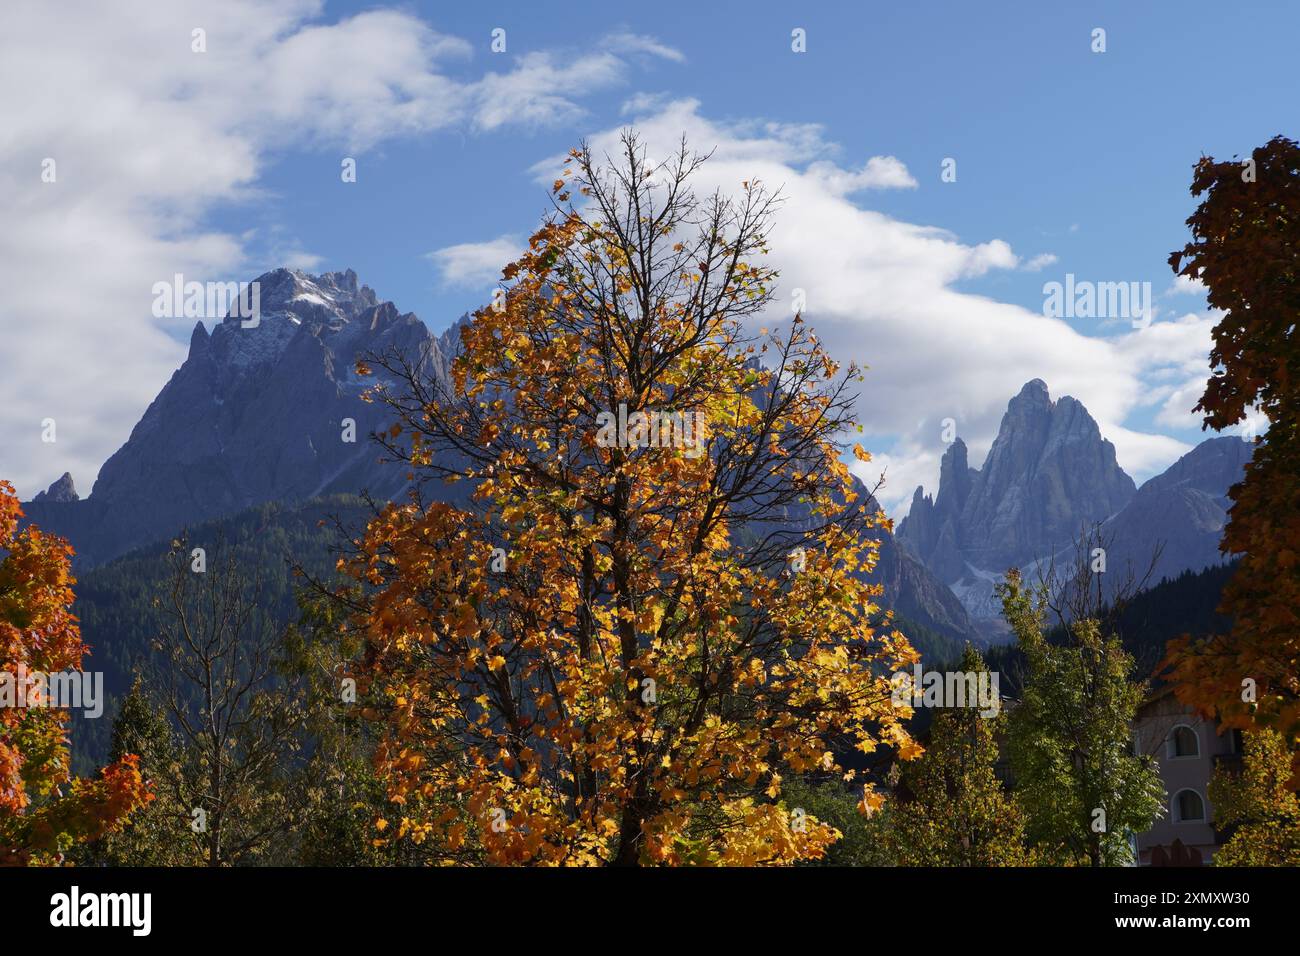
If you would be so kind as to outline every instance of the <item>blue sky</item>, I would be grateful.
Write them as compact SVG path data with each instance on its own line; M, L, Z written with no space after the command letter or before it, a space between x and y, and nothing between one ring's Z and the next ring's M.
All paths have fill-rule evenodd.
M846 157L894 154L914 172L922 188L873 196L873 207L910 221L943 226L970 242L999 236L1024 252L1051 251L1076 275L1131 276L1169 285L1166 255L1184 240L1190 166L1200 154L1232 155L1294 127L1296 7L1292 4L1136 4L1129 2L1075 4L1001 3L995 9L968 3L817 3L793 14L789 3L688 4L689 17L669 15L672 6L574 2L559 16L541 4L406 4L439 29L478 46L464 73L503 68L527 51L583 50L584 40L623 30L656 37L684 54L684 63L643 60L623 84L582 97L585 119L554 127L495 134L453 131L389 143L365 153L356 186L339 183L334 152L286 148L263 179L278 196L259 211L286 226L331 267L351 265L378 290L435 324L475 303L474 295L440 290L420 256L434 248L528 228L546 204L528 169L535 161L566 149L578 137L621 121L620 106L635 91L697 97L711 117L821 124ZM966 287L1035 308L1042 302L1042 276L998 274ZM939 161L951 155L960 161L957 184L939 183ZM342 17L381 5L330 2L325 16ZM808 29L808 54L788 52L793 25ZM1107 53L1090 53L1090 30L1107 28ZM490 31L507 29L507 53L489 53ZM237 229L248 210L232 207L218 222ZM367 223L383 222L381 239Z
M895 509L937 476L939 421L951 416L979 462L1009 397L1030 376L1082 398L1139 481L1202 438L1190 413L1212 323L1198 292L1171 294L1167 254L1184 242L1191 166L1203 152L1223 159L1295 130L1294 39L1300 19L1291 3L815 3L512 4L244 2L137 7L139 29L105 44L127 26L85 3L79 20L55 22L40 4L20 3L0 61L15 132L0 153L9 168L57 154L72 180L54 205L9 174L0 179L0 209L8 222L34 222L7 265L22 292L7 321L33 330L25 351L0 356L11 399L0 414L1 467L27 496L70 468L85 494L100 463L122 440L184 354L188 323L159 324L136 306L139 290L178 269L240 279L288 261L319 271L352 267L367 284L438 331L489 293L483 277L453 275L432 253L471 243L490 253L528 234L547 204L538 165L587 136L599 141L633 119L665 137L687 129L700 149L719 145L718 184L744 177L747 163L793 189L781 269L809 292L808 316L843 354L872 364L861 406L871 445L890 475L882 500ZM1158 308L1153 330L1089 319L1042 322L1043 284L1069 272L1083 280L1152 282ZM912 185L825 186L828 175L858 171L873 157L890 158ZM56 389L30 360L58 348L86 389ZM31 422L49 412L70 423L61 449L34 445ZM195 24L209 31L205 58L181 49ZM829 276L817 268L847 244L854 250ZM357 158L357 182L340 182L341 157ZM957 182L940 182L940 162L957 160ZM793 28L807 30L807 53L791 52ZM490 51L493 29L506 30L506 53ZM1095 27L1106 29L1106 52L1090 50Z

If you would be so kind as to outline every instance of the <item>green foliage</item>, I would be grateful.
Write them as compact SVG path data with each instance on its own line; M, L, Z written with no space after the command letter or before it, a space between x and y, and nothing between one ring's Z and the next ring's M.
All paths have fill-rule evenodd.
M338 601L324 600L306 587L300 595L300 620L285 633L286 674L307 684L305 730L312 742L312 755L302 776L306 803L285 854L298 866L360 866L411 865L419 862L420 848L406 841L376 841L374 823L392 809L386 789L372 766L376 737L373 723L359 716L368 699L361 693L352 695L352 664L362 652L361 637L342 623Z
M231 801L225 824L233 846L253 837L256 845L236 862L287 865L379 865L400 862L393 851L372 847L373 822L388 805L371 768L373 741L338 690L342 665L361 650L331 616L331 608L313 598L304 578L291 573L296 567L315 580L330 580L342 540L335 519L346 529L363 526L370 507L359 498L341 496L290 506L268 504L199 528L189 535L185 547L205 547L211 575L220 556L232 558L242 577L257 582L257 609L280 634L274 670L258 691L258 720L271 716L267 707L292 706L294 758L259 770L247 795ZM103 650L95 664L106 672L106 690L122 705L100 721L79 720L74 737L85 762L110 751L139 753L142 771L157 797L127 831L96 843L81 856L81 862L98 865L200 865L206 862L204 840L191 829L193 805L209 788L210 759L184 744L165 708L165 687L139 679L140 672L161 675L175 669L160 670L157 643L169 624L165 598L172 592L166 545L139 550L86 574L77 607L92 641Z
M115 761L130 753L138 756L140 770L146 785L154 794L154 800L135 814L124 828L87 847L79 862L83 865L116 866L192 866L201 864L200 848L193 838L187 808L178 806L165 782L180 772L177 742L167 719L145 691L138 678L112 724L111 758Z
M999 736L1005 726L1005 713L985 717L977 706L943 709L934 719L924 755L902 766L902 784L881 825L884 852L894 864L909 866L983 866L1022 865L1027 862L1024 815L1013 795L1005 791L995 771L999 755ZM959 666L962 672L979 675L989 671L976 649L967 646Z
M1271 729L1244 734L1244 759L1238 771L1221 764L1210 783L1209 796L1215 809L1216 827L1230 831L1230 837L1214 858L1215 866L1300 866L1300 797L1287 787L1291 773L1292 755L1282 735Z
M920 654L923 666L937 666L943 662L957 659L962 654L962 643L954 638L901 616L895 615L894 624L908 639L913 648Z
M1163 787L1151 760L1133 754L1131 724L1143 694L1143 685L1132 682L1133 660L1114 636L1102 636L1096 620L1084 619L1072 623L1069 644L1054 645L1045 640L1043 625L1047 596L1045 588L1027 591L1015 571L998 588L1006 618L1016 634L1027 665L1023 698L1010 715L1009 750L1019 798L1027 813L1029 840L1047 864L1124 865L1131 861L1130 833L1148 830L1163 808Z
M101 718L91 721L74 714L71 730L73 767L84 774L101 765L111 746L111 729L117 701L125 700L138 673L146 670L153 655L152 646L164 624L162 612L153 604L168 577L166 542L135 551L79 577L74 611L81 623L83 638L92 649L84 667L102 671L108 707ZM332 574L339 535L333 524L335 517L347 528L363 528L370 509L360 498L342 495L316 499L297 505L265 504L226 519L200 526L187 535L191 546L214 550L220 540L246 574L261 579L260 603L277 621L287 625L298 618L297 581L289 569L295 564L314 574Z
M803 811L810 817L834 827L841 835L840 839L831 845L823 859L804 861L799 866L876 866L889 865L890 861L882 851L881 834L881 811L868 819L861 813L859 798L836 777L820 778L786 780L782 786L784 804L789 812Z
M1170 640L1181 634L1224 634L1230 630L1231 620L1218 612L1223 590L1236 568L1235 562L1194 571L1185 571L1133 596L1116 614L1105 608L1100 616L1110 618L1111 626L1123 647L1134 659L1134 677L1141 679L1152 678ZM1003 692L1012 697L1020 697L1026 664L1024 652L1018 642L986 648L982 653L990 669L1000 672ZM1073 640L1069 629L1057 625L1047 630L1045 637L1049 644L1066 647ZM944 658L943 670L955 665L956 654Z

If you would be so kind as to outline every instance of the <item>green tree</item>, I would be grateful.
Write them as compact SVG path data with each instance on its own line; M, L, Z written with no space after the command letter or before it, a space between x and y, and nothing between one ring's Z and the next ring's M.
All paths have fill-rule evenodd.
M1214 857L1215 866L1300 866L1300 797L1287 786L1291 771L1291 753L1283 736L1275 731L1263 730L1245 734L1245 753L1241 769L1237 772L1220 765L1211 781L1208 795L1215 809L1216 824L1220 829L1232 828L1232 835Z
M1096 617L1077 618L1069 622L1067 644L1050 645L1043 630L1050 598L1046 582L1028 589L1014 569L998 587L1006 619L1012 627L1027 661L1022 701L1009 716L1009 749L1018 797L1027 814L1029 841L1044 862L1062 865L1124 865L1131 861L1130 833L1148 830L1163 808L1163 786L1149 759L1133 754L1131 724L1143 695L1143 686L1130 679L1135 665L1116 636L1103 634Z
M201 848L192 835L190 809L178 800L181 770L175 736L165 715L149 695L138 676L112 724L111 758L115 762L127 754L138 754L140 771L147 786L156 798L133 815L125 827L88 846L80 861L86 865L129 866L193 866L202 863Z
M299 567L295 569L306 582L299 592L300 620L287 630L284 650L286 675L304 688L304 729L310 741L311 757L301 776L304 801L289 852L293 864L312 866L359 866L414 865L424 862L422 846L410 842L375 839L375 821L393 810L384 783L373 769L377 738L373 722L362 718L361 712L374 703L355 674L364 645L359 634L341 625L340 614L345 613L332 584Z
M994 770L999 754L998 738L1007 720L1000 707L996 715L988 716L977 706L947 708L935 717L925 753L904 767L901 777L908 799L892 800L882 833L893 864L911 866L983 866L1022 865L1027 862L1024 814L1013 795L1005 791ZM981 681L989 671L979 653L968 644L962 656L961 670Z
M883 808L868 816L863 813L863 806L859 794L845 785L838 777L821 774L805 779L796 777L783 783L781 796L795 826L801 818L817 820L834 828L841 836L828 848L823 858L803 861L798 866L889 866L891 861L884 851L882 825L887 811Z

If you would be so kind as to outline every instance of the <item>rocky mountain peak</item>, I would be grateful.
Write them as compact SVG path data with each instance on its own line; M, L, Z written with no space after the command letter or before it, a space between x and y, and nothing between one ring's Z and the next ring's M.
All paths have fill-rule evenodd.
M968 466L968 450L963 440L957 436L946 450L941 461L940 482L936 505L945 513L959 514L969 495L976 473Z
M911 510L899 529L899 537L944 582L958 580L965 573L965 563L960 550L961 515L979 473L968 466L968 448L959 436L946 449L941 461L939 490L933 499L924 495L921 486L916 489Z
M381 406L361 400L366 384L354 374L358 356L398 349L426 362L431 376L446 374L437 343L417 316L382 301L350 269L316 275L280 267L256 278L259 309L254 317L234 311L209 332L200 321L191 333L189 354L140 419L126 443L105 462L82 512L95 524L76 543L84 561L99 562L193 523L221 517L267 501L293 502L334 491L369 491L380 497L397 495L406 484L403 470L378 465L380 454L368 435L390 425Z
M1142 491L1155 490L1166 491L1178 488L1191 489L1222 497L1230 487L1241 480L1243 471L1253 454L1253 444L1237 437L1226 436L1206 440L1181 457L1164 473L1151 479L1142 486Z
M1024 384L1018 394L1011 399L1010 406L1024 405L1039 406L1048 406L1052 405L1048 385L1041 379L1035 378Z
M1221 437L1203 441L1163 472L1144 483L1128 505L1102 525L1102 532L1107 552L1107 586L1112 587L1146 578L1147 587L1187 570L1198 570L1229 560L1219 548L1231 503L1227 493L1240 480L1254 450L1253 444L1236 437Z
M1036 379L1027 384L1009 404L986 461L963 508L961 519L963 547L985 568L1000 569L1052 553L1077 536L1082 527L1102 520L1122 508L1136 493L1135 483L1118 465L1113 444L1101 437L1098 425L1081 403L1068 395L1053 403L1044 382Z
M339 327L380 303L372 289L359 283L355 271L349 270L312 275L300 270L278 268L258 276L254 281L258 290L260 319L288 319L293 325L326 326ZM245 323L245 316L229 314L217 328L239 327L242 331L256 330L261 325L251 326Z
M899 536L938 577L952 585L976 618L989 616L997 610L988 604L992 580L1012 566L1027 567L1073 542L1083 528L1101 522L1124 507L1137 491L1131 478L1118 465L1113 445L1101 437L1099 426L1081 403L1068 395L1053 402L1046 382L1034 378L1010 400L983 467L969 468L965 443L956 440L944 451L938 493L932 502L917 490L912 511L899 527Z
M1081 402L1067 395L1053 401L1045 383L1035 378L1011 399L983 467L969 469L965 444L955 440L943 454L938 494L932 499L918 486L908 516L899 526L898 539L953 590L987 638L1002 631L993 586L1011 566L1031 569L1048 560L1069 564L1079 533L1100 526L1108 557L1107 587L1146 576L1148 586L1186 570L1198 570L1228 559L1218 550L1229 507L1228 489L1239 480L1254 446L1233 436L1206 440L1138 489L1116 462L1115 450Z
M70 473L65 472L62 476L49 486L47 490L36 495L33 500L37 502L70 502L80 500Z

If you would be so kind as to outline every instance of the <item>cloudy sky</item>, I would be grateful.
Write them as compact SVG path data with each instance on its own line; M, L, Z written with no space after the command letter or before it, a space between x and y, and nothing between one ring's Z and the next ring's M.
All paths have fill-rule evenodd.
M888 476L881 500L899 516L918 482L932 489L949 417L980 464L1008 399L1031 377L1083 400L1138 481L1159 471L1203 437L1190 411L1200 393L1213 321L1198 289L1174 285L1165 258L1185 241L1190 169L1200 155L1238 156L1278 133L1295 135L1294 39L1300 17L1291 3L998 3L860 3L641 4L361 4L308 1L6 2L0 50L0 472L27 498L69 470L82 494L183 358L192 320L154 318L152 285L178 272L201 281L249 279L280 264L316 271L346 268L437 331L488 296L501 267L539 219L556 158L584 136L600 147L631 122L660 150L686 133L695 147L717 150L699 185L728 189L757 176L785 192L771 248L782 279L772 319L787 315L795 288L807 295L806 314L836 355L869 365L860 414L875 458L863 477ZM1151 282L1153 321L1044 316L1044 282ZM45 420L55 419L57 441L41 441ZM346 159L356 161L355 183L339 175ZM792 50L793 30L804 30L805 52Z

